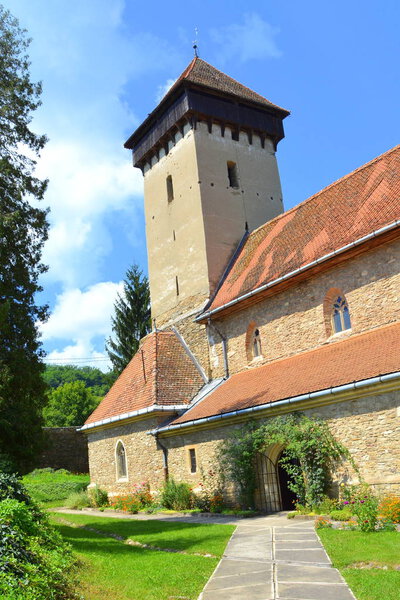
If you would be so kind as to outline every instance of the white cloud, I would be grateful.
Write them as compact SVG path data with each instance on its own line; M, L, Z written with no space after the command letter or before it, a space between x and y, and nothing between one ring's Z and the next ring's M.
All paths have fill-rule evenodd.
M122 293L123 283L105 282L100 282L83 291L77 288L68 290L57 296L56 304L48 321L41 326L42 339L45 340L70 338L76 341L84 339L89 340L97 336L108 336L111 331L111 315L113 311L113 306L118 293Z
M176 79L170 78L162 85L158 86L158 88L156 98L156 103L158 104L172 87L176 81Z
M211 29L210 34L214 43L218 44L220 48L217 54L219 62L223 64L230 60L238 60L241 64L249 60L273 58L281 56L281 52L278 48L275 39L280 30L272 26L255 13L252 13L244 15L244 22L241 24L232 24L219 29Z
M112 368L111 362L105 352L99 352L94 349L93 345L86 341L80 340L74 345L68 345L61 351L56 350L49 353L44 361L51 365L75 364L77 366L90 366L95 367L105 372Z
M56 305L48 321L40 326L41 338L45 342L59 343L61 347L50 352L47 357L47 361L51 364L98 364L99 368L105 369L109 368L109 362L101 359L107 358L106 353L95 349L95 340L99 337L106 339L111 335L111 316L113 312L114 304L118 293L122 293L123 287L123 282L116 283L112 282L100 282L83 291L77 288L68 290L57 296ZM73 341L65 345L65 339Z
M129 104L140 99L140 86L132 87L142 76L166 70L174 72L180 59L173 47L166 41L150 33L138 30L136 23L130 28L123 20L126 3L122 0L89 0L67 3L62 0L30 0L9 0L9 7L34 39L29 49L32 78L43 81L43 104L34 116L33 127L35 131L46 133L50 139L38 164L38 176L50 178L44 203L50 206L50 236L44 252L44 262L50 266L43 282L59 283L64 288L89 285L102 278L102 269L112 255L114 236L122 236L132 247L132 239L139 237L144 245L144 232L135 230L135 217L142 208L142 174L133 168L129 151L123 149L123 143L139 122L133 110L143 109ZM132 223L133 236L127 235L126 231L112 231L110 213L123 212ZM129 103L124 99L128 85L130 90Z

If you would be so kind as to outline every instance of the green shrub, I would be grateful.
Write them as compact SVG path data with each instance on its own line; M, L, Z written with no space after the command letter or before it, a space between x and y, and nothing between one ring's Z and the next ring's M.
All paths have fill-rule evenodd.
M316 513L316 514L327 515L341 507L338 500L330 498L326 495L319 503L312 506L312 511Z
M88 489L87 493L89 500L91 506L95 508L107 506L108 504L108 492L100 488L97 485Z
M0 527L0 597L4 600L71 600L77 597L72 588L74 583L73 570L74 562L69 548L50 525L47 516L40 511L27 495L16 477L1 474Z
M82 491L80 492L76 492L70 495L65 501L65 507L72 509L79 509L91 506L90 500L86 491Z
M333 510L330 512L330 516L332 520L339 521L348 521L352 518L352 513L348 510L343 510L345 509L341 510Z
M14 499L27 504L31 504L31 500L24 486L21 481L16 475L0 472L0 500L10 499Z
M177 482L171 477L164 485L161 491L161 503L166 508L176 510L183 510L192 508L193 504L193 494L189 484L182 482Z

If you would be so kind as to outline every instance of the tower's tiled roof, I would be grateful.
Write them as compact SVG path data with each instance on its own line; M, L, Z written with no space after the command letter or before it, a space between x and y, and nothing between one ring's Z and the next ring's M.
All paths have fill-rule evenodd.
M325 345L316 349L275 361L263 366L238 373L232 376L197 404L171 423L173 425L274 402L379 376L400 371L400 323L396 323Z
M180 82L185 81L227 94L234 96L239 99L252 102L277 109L289 114L287 110L274 104L259 94L235 80L202 59L195 57L177 80L167 95L178 86Z
M208 310L217 308L271 281L275 280L383 227L400 219L400 145L399 145L337 181L292 209L276 217L251 233Z
M145 338L138 351L99 405L87 419L86 424L94 423L112 417L153 406L160 406L179 405L188 403L204 383L195 366L188 356L174 332L154 332Z

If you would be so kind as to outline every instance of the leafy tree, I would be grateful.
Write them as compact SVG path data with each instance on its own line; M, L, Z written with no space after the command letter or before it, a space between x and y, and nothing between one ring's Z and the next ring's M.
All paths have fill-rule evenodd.
M40 262L43 244L47 238L47 211L37 207L37 203L43 198L47 183L34 176L35 161L46 142L46 136L35 134L30 128L32 113L40 104L41 84L30 81L29 62L26 52L30 41L13 16L0 4L0 257L0 461L8 456L13 460L15 467L21 471L28 470L41 444L42 409L45 402L45 383L41 375L43 370L42 353L38 339L37 324L47 319L47 307L35 305L35 296L41 289L37 279L47 268Z
M62 385L52 390L49 394L49 402L44 411L45 425L51 427L59 427L78 426L83 424L87 418L96 407L100 399L94 395L92 391L86 387L83 381L74 381Z
M116 340L109 338L106 344L106 349L115 370L119 374L127 365L138 349L140 339L146 335L151 330L150 309L150 297L148 279L142 273L137 265L133 265L127 272L124 282L124 290L122 295L118 295L117 301L114 306L115 315L112 319L112 329Z
M43 376L47 384L54 389L66 383L70 383L76 381L80 381L84 382L85 386L90 389L95 396L102 397L106 395L116 378L116 374L112 371L104 373L99 369L94 367L86 366L81 367L72 365L46 365L46 369Z

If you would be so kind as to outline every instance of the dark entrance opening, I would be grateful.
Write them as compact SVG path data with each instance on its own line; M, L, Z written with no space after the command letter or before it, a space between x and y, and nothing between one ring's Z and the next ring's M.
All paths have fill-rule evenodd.
M283 468L280 463L281 454L278 461L277 467L279 484L280 488L282 510L293 510L296 499L296 494L290 490L288 486L289 478L288 474ZM299 461L296 459L291 459L290 463L294 465L299 466Z

